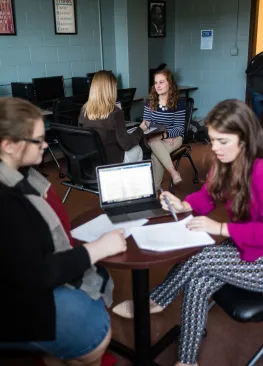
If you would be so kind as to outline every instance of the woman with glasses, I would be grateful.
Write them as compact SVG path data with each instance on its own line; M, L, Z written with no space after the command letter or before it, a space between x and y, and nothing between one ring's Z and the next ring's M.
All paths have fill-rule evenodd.
M40 164L46 147L44 125L41 112L37 107L26 101L14 98L0 98L0 213L1 231L0 254L0 278L2 295L0 306L0 321L1 325L0 342L0 349L23 349L31 351L44 351L47 355L44 360L47 365L88 365L99 366L101 357L110 341L111 333L109 317L104 305L111 305L113 284L106 270L96 267L95 263L103 258L126 250L126 242L122 230L116 230L101 236L98 240L72 248L69 220L63 206L50 186L49 182L31 166Z
M131 133L127 133L127 128L125 124L124 114L122 110L116 106L117 92L117 79L111 71L102 70L96 73L93 78L87 103L83 107L82 111L79 118L79 124L84 127L96 130L99 134L105 149L108 164L120 163L123 162L125 163L141 161L143 158L142 148L138 144L142 138L144 133L147 129L146 123L141 123L139 127Z

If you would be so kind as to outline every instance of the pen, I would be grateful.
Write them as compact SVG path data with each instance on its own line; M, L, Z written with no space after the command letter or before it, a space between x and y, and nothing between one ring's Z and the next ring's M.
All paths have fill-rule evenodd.
M178 220L177 216L170 203L167 197L164 195L164 200L166 203L175 221L179 221ZM161 188L160 189L160 190L163 194L163 189Z
M150 124L148 125L145 120L144 122L148 130L150 130Z

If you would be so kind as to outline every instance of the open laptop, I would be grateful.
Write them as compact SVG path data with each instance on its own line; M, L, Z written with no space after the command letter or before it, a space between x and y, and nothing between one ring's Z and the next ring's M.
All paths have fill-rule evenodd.
M146 160L141 162L98 166L96 169L99 192L100 202L101 207L105 212L113 223L153 217L169 215L169 212L162 209L155 189L152 162L151 160Z

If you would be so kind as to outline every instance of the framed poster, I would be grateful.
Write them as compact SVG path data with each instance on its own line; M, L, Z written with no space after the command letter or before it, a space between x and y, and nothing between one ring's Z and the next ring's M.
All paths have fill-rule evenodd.
M73 34L77 34L76 10L76 1L78 0L53 0L54 10L55 32L55 34L69 34L67 35Z
M16 35L16 29L15 20L14 9L13 0L0 0L0 35Z
M148 37L153 38L165 37L166 33L166 3L162 1L150 1L148 4Z

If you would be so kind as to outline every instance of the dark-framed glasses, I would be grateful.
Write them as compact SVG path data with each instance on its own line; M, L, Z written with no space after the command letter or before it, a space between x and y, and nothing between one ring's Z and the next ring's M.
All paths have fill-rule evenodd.
M41 137L35 139L33 138L24 138L23 141L31 143L38 145L39 145L39 148L41 148L41 147L45 141L45 136L41 136Z

